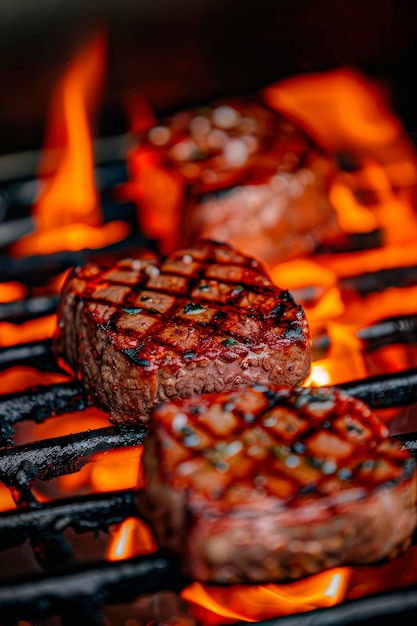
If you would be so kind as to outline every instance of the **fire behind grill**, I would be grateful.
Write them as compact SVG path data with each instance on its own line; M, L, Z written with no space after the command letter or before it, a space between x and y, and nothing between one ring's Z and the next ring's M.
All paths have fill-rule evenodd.
M180 576L176 562L159 553L112 562L77 563L62 532L69 527L78 533L106 530L110 526L131 516L139 516L133 490L115 491L40 504L31 489L31 483L36 479L47 481L65 474L76 472L99 452L143 444L147 428L134 429L111 426L20 445L12 445L13 428L22 420L40 421L57 418L62 413L83 410L89 405L78 383L71 382L36 388L2 397L0 401L1 430L0 471L1 480L13 493L19 509L3 513L0 517L0 549L5 550L29 541L34 554L44 573L23 577L0 585L0 609L3 620L33 619L52 614L62 615L63 623L101 624L102 604L132 600L141 594L157 593L165 590L178 591L190 582ZM393 624L399 613L404 617L417 608L417 590L402 590L380 597L366 598L314 613L297 616L297 624L343 624L356 622L358 615L364 623L372 623L375 618L385 619L379 623ZM417 369L399 374L368 379L340 385L378 409L417 403ZM417 456L417 433L400 436L404 444ZM295 618L278 618L274 623L290 626ZM25 347L27 354L35 350L36 343ZM10 354L10 363L17 363ZM27 357L18 362L24 363Z
M191 582L179 574L179 564L161 552L110 562L100 558L79 559L79 549L68 540L68 532L90 539L129 517L140 517L133 489L113 491L54 499L48 502L39 501L34 485L72 474L93 461L97 453L142 446L147 430L111 426L24 443L14 443L16 430L27 425L55 423L63 414L74 413L80 421L89 405L78 382L69 380L58 384L26 389L21 392L0 397L0 480L9 490L17 505L17 509L0 513L0 563L6 562L11 551L19 555L22 547L31 553L31 573L13 573L0 583L0 623L13 623L19 620L40 620L58 615L62 624L101 624L113 604L120 605L165 592L178 592ZM14 260L4 254L1 258L0 281L19 281L28 286L28 297L0 305L0 321L18 325L54 313L57 302L57 294L33 295L30 290L72 265L95 258L124 253L133 245L145 245L140 233L134 229L131 237L107 249L78 251ZM347 602L337 606L264 622L264 626L320 626L354 624L394 624L399 617L410 624L417 607L417 589L413 587ZM402 407L405 414L414 412L417 405L417 368L338 385L364 400L377 411ZM395 343L417 343L417 317L412 315L387 319L356 332L364 350L371 351ZM42 372L62 373L52 357L49 339L24 343L0 349L0 370L5 371L16 366L31 366ZM341 289L362 294L383 290L392 285L417 284L417 273L414 268L398 268L389 272L357 276L341 281ZM399 436L417 458L417 432ZM328 347L331 338L324 335L315 339L312 349L319 353ZM20 208L21 220L28 220L29 204ZM10 190L18 188L9 181L7 185L9 202L15 208ZM12 219L0 224L0 237L5 224L9 238ZM115 163L116 171L110 177L113 184L122 169ZM134 224L135 214L130 209L124 216ZM107 203L109 220L118 211ZM13 236L19 237L22 230L18 226ZM111 624L125 623L116 617Z
M43 573L10 580L0 586L0 609L2 620L33 619L52 614L62 615L62 623L100 624L102 619L102 604L132 600L141 594L150 594L166 590L177 591L185 587L189 582L180 575L175 561L159 553L112 562L77 563L63 533L69 527L78 533L106 530L113 524L132 516L139 516L133 490L114 491L40 504L30 487L35 478L45 481L80 470L98 452L139 445L145 440L146 428L132 429L112 426L14 446L11 440L14 427L22 420L42 421L55 418L63 412L81 411L89 405L78 383L72 382L35 388L0 398L2 447L0 453L0 479L12 492L19 508L0 514L0 549L5 550L22 544L28 540ZM417 608L417 589L395 591L382 597L366 598L321 611L297 616L297 624L344 624L357 622L357 618L370 625L377 618L384 624L393 624L399 613L404 617ZM417 402L417 369L399 374L375 378L341 385L346 389L366 401L376 409L405 405ZM400 436L404 444L417 456L417 433ZM274 623L289 626L295 622L293 617L276 619ZM36 344L25 347L29 353Z

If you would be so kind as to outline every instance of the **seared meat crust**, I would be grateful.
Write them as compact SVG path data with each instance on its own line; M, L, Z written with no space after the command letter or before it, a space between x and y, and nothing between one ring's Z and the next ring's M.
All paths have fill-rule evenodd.
M223 583L267 582L293 580L333 567L349 564L363 564L394 557L409 544L416 524L416 472L414 459L397 441L386 437L386 428L362 402L336 390L279 387L272 391L259 386L170 402L155 409L144 459L148 482L144 492L139 495L140 509L150 522L160 545L180 554L185 573L200 581Z
M64 287L58 313L58 327L54 344L55 353L81 380L93 404L109 413L112 420L119 424L148 422L150 409L161 400L232 389L241 385L258 382L263 384L298 383L305 378L310 366L310 342L308 326L302 308L295 303L289 293L274 285L258 262L227 245L205 240L191 248L177 252L163 259L149 256L139 259L124 259L108 270L92 264L76 268Z

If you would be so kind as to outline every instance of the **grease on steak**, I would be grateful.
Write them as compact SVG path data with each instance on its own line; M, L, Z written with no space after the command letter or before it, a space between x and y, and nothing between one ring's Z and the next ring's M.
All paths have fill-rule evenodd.
M386 437L387 430L362 402L336 390L306 389L282 386L272 391L259 386L166 403L155 410L144 459L148 481L144 492L139 495L140 509L150 522L160 545L180 554L185 573L200 581L226 583L282 581L300 578L335 566L368 563L395 556L409 544L416 524L416 476L414 459L397 441Z
M112 420L118 423L148 421L150 409L161 400L232 389L242 384L261 383L277 384L283 382L295 384L303 380L309 370L310 360L310 343L308 326L302 308L295 304L290 294L274 285L258 262L225 244L206 241L161 260L152 256L142 259L124 259L110 269L89 265L75 269L64 287L58 313L58 329L55 339L55 353L63 359L82 381L90 398L95 405L109 413Z

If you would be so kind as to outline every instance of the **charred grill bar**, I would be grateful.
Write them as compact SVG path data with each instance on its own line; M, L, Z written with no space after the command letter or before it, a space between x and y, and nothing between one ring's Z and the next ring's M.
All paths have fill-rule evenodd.
M34 619L55 614L61 615L63 624L72 625L76 623L85 626L96 626L103 624L102 607L103 602L118 603L132 600L139 595L154 593L167 589L177 591L185 587L188 581L179 576L177 566L162 555L157 554L149 557L137 557L126 560L107 563L98 563L74 567L66 571L40 577L30 577L0 587L0 607L2 611L2 617L8 620L22 619Z

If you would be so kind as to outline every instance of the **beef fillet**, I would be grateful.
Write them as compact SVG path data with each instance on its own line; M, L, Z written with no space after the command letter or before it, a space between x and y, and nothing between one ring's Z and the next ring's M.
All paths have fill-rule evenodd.
M186 574L200 581L219 583L254 583L292 580L345 564L363 564L394 557L409 545L416 522L416 475L414 458L395 439L387 438L387 429L362 402L336 390L279 387L272 391L256 385L248 388L166 403L155 410L144 457L147 485L138 496L140 509L151 524L159 545L178 553Z
M162 120L141 137L140 146L130 154L130 171L135 184L142 230L151 238L158 239L164 252L185 246L203 237L230 242L270 266L280 261L309 254L321 244L340 233L336 214L329 201L328 191L335 172L334 163L315 146L305 133L264 103L260 97L247 97L238 99L229 99L193 109L184 110Z
M242 384L261 383L277 384L283 382L294 384L303 380L310 367L310 343L308 326L302 308L295 303L289 293L274 285L259 263L224 244L206 241L191 248L174 253L163 260L150 256L139 259L124 259L108 270L92 264L74 269L64 287L58 313L58 327L54 344L55 353L81 380L93 404L110 414L112 421L122 424L148 422L150 409L162 400L236 388Z

